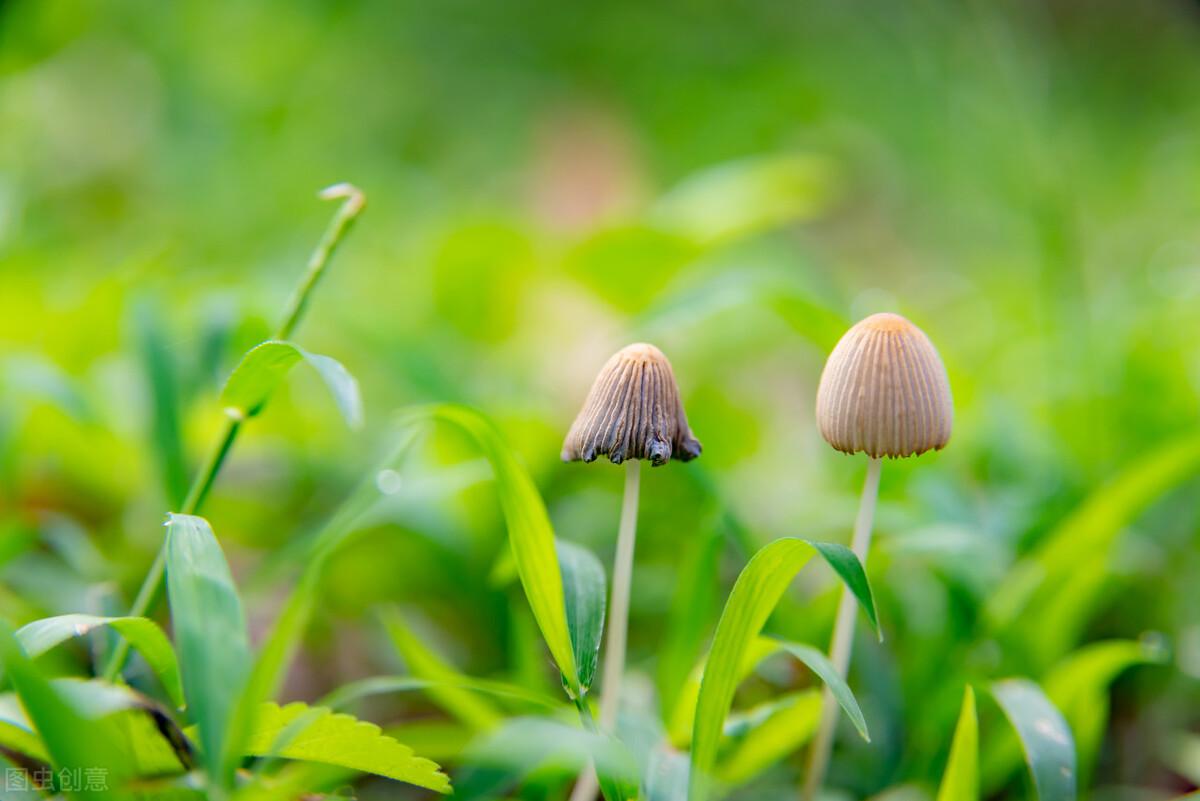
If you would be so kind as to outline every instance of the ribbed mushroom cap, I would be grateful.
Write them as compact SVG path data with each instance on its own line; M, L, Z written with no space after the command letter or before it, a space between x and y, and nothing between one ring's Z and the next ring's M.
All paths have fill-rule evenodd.
M951 436L953 413L952 399L946 370L931 340L918 328L901 315L880 312L859 322L842 337L829 357L821 377L817 395L816 417L821 434L835 449L848 453L864 452L873 457L905 457L944 447Z
M611 357L601 370L565 440L561 456L564 461L582 460L589 463L601 455L607 455L611 462L618 464L627 459L647 459L654 466L663 465L672 458L685 462L700 455L702 446L690 430L670 363L664 354L652 344L637 343L626 347Z

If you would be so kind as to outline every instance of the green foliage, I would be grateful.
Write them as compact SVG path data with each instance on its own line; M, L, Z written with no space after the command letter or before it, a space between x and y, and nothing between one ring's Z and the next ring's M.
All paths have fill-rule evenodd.
M721 615L701 683L693 727L689 798L700 799L706 795L705 786L714 763L725 719L733 699L746 651L761 631L782 595L797 573L817 554L825 557L846 583L864 609L874 606L862 565L852 554L845 558L845 547L824 544L820 547L801 539L778 539L761 549L741 572ZM835 697L855 722L863 738L867 737L865 722L851 692L822 654L813 649L793 644L780 645L810 666L834 691ZM874 622L873 608L867 615Z
M362 404L357 381L339 362L327 356L310 353L290 342L266 341L248 351L228 379L221 393L221 405L237 419L245 419L258 414L276 388L295 364L303 361L312 367L329 389L342 416L351 427L361 427L363 417Z
M1041 801L1075 801L1077 790L1077 772L1075 746L1070 728L1065 719L1035 683L1024 679L1010 679L992 684L992 693L1018 734L1032 778L1037 797Z
M578 669L581 690L585 695L590 688L597 669L599 651L604 628L607 587L604 568L596 557L584 547L560 540L557 544L558 557L563 579L568 627L573 645L575 662Z
M251 667L248 637L243 608L223 553L207 521L200 517L172 514L167 522L167 589L172 615L174 633L180 658L183 688L190 718L195 721L210 777L217 787L226 787L230 784L244 733L239 731L235 705Z
M968 684L964 691L962 705L950 750L949 758L942 778L936 801L979 801L979 776L978 763L979 741L974 689Z

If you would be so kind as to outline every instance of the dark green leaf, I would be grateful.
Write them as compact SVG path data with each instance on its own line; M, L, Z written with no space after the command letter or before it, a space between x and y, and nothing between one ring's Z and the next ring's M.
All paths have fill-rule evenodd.
M992 684L992 692L1017 733L1040 801L1073 801L1076 797L1076 758L1074 740L1066 720L1035 683L1025 679L1009 679Z
M557 541L558 556L563 578L568 628L571 636L582 692L586 694L594 678L598 663L598 655L604 628L606 597L606 578L604 568L596 557L587 549L569 542Z
M824 653L808 645L780 641L780 647L801 661L808 667L829 687L838 703L845 712L863 739L869 742L870 738L865 720L855 697L832 663Z

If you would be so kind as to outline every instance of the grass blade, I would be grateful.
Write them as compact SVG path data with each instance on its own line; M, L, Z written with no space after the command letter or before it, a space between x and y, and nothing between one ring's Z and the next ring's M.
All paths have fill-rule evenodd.
M780 647L800 660L816 674L831 690L839 705L847 715L862 738L869 743L870 739L865 719L855 697L830 660L824 653L808 645L780 641Z
M147 618L127 617L103 617L81 614L68 614L34 621L24 626L16 632L16 637L30 658L36 657L71 638L83 636L100 627L109 627L121 635L140 653L158 677L174 704L181 707L184 703L183 693L178 662L170 642L157 624Z
M785 538L774 541L758 551L739 575L720 618L701 684L693 726L692 747L692 770L689 786L689 799L699 801L704 798L725 720L731 705L746 651L750 648L793 578L817 553L831 562L840 577L844 571L863 574L860 581L857 576L845 584L864 607L874 605L861 563L850 553L853 563L843 557L848 550L841 546L824 545L821 549L801 539ZM813 649L787 649L823 676L838 675L824 664L824 657ZM847 688L838 697L840 702L854 698ZM873 612L867 616L873 621L877 618ZM860 730L865 734L865 721ZM815 652L821 659L812 659Z
M973 688L968 684L965 689L960 714L953 739L949 758L938 793L937 801L979 801L978 738L978 728L975 699Z
M405 418L410 425L428 421L441 421L455 426L471 438L492 466L497 491L508 529L509 541L523 588L541 632L570 692L578 697L582 692L565 611L565 598L553 531L543 501L526 469L519 463L492 422L476 411L458 405L441 405L414 410Z
M596 672L604 625L606 601L606 578L604 569L599 560L586 548L568 542L557 541L558 556L563 578L568 629L572 640L581 689L584 694L589 690Z
M431 690L439 688L455 688L540 707L545 710L553 712L563 708L562 702L554 697L536 692L515 684L467 677L438 679L425 679L401 675L397 676L377 676L346 683L322 698L319 705L335 709L344 708L363 698L390 693Z
M340 412L348 424L354 428L361 426L363 415L361 398L357 382L344 366L330 357L310 353L290 342L272 340L260 344L247 352L230 376L221 394L220 402L235 419L245 419L257 415L275 390L296 363L303 361L313 367L330 391Z
M1062 715L1035 683L1026 679L1009 679L992 684L992 693L1018 734L1039 801L1075 801L1077 780L1075 745L1071 730Z
M207 521L200 517L172 514L167 522L167 588L175 637L180 657L183 688L191 718L196 723L209 774L217 786L228 787L232 782L236 751L241 741L233 725L235 703L250 670L250 651L244 612L224 555Z
M719 764L716 773L721 782L731 785L747 782L803 745L814 735L820 722L822 692L811 689L787 695L750 712L743 731L733 732L732 715L726 727L726 736L741 738Z

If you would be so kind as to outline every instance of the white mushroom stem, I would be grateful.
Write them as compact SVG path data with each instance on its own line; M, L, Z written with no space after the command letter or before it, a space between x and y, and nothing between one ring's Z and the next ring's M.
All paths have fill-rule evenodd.
M608 615L608 626L602 680L603 691L600 703L600 726L603 731L614 733L616 725L623 679L635 545L640 483L639 460L631 459L626 461L625 485L614 564L612 592ZM585 769L580 775L570 797L570 801L593 801L599 788L594 766Z
M809 767L802 796L805 801L814 801L823 783L830 757L839 709L831 689L826 685L823 696L821 722L810 753ZM881 469L881 459L873 457L868 460L867 472L852 540L852 549L865 567L870 544ZM846 677L850 661L857 613L857 601L848 588L843 588L837 614L831 649L831 661L841 677Z

